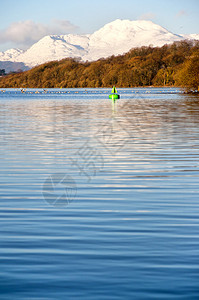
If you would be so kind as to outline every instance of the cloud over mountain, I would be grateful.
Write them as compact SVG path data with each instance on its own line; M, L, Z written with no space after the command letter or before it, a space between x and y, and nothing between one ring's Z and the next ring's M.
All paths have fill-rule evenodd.
M139 20L153 20L156 16L154 13L150 12L143 14L139 17Z
M5 29L4 30L0 30L0 44L9 43L7 42L12 42L16 43L17 47L27 48L28 47L42 38L47 35L60 34L73 33L77 31L78 27L72 24L70 21L66 20L61 20L53 19L50 24L45 24L33 22L32 20L21 21L12 23Z

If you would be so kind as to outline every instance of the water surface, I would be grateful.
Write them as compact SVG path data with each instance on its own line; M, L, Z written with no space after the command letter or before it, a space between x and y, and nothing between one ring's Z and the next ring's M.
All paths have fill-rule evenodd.
M14 89L0 89L0 156L1 160L0 183L0 299L195 299L199 298L199 116L199 97L191 95L185 95L179 89L138 88L136 89L119 89L122 98L114 104L108 99L109 89L30 89L26 90Z

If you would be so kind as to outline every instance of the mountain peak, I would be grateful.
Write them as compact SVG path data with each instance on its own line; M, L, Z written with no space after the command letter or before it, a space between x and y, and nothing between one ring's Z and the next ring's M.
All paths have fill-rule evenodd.
M137 28L150 30L152 28L159 28L163 29L167 31L166 29L165 29L161 26L155 23L150 20L137 20L121 19L117 19L111 22L106 24L104 27L106 26L109 27L116 27L120 26L124 28L126 27Z

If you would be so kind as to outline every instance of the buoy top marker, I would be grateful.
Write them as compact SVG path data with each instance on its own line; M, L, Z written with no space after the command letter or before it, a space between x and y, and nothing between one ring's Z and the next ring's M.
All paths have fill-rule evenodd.
M111 99L115 101L116 99L120 99L120 97L117 93L117 90L115 86L113 86L111 94L109 95L109 99Z

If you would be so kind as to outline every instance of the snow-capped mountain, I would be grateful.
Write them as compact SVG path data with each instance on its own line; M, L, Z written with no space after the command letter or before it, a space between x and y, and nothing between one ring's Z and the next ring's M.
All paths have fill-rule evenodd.
M70 57L82 57L87 54L88 42L88 37L84 36L72 35L52 35L50 36L46 36L40 40L16 58L15 57L15 61L21 61L30 67L41 64L48 61L59 60L63 58Z
M54 35L46 36L25 51L18 49L11 49L4 52L0 52L0 61L19 62L30 68L37 65L54 60L58 60L69 57L76 57L80 58L84 61L88 60L90 61L99 59L99 58L126 53L133 47L148 46L148 45L159 46L188 38L193 39L199 39L199 34L185 35L179 35L171 33L164 28L150 21L138 20L139 21L122 20L118 19L106 25L92 34L84 35L74 35L70 34L66 35Z
M183 34L181 35L184 39L188 39L199 40L199 34Z
M161 46L167 43L171 43L183 39L183 38L177 35L171 33L162 27L156 24L151 21L137 20L139 21L121 20L118 19L106 25L102 28L92 34L89 38L89 47L87 55L84 56L83 59L94 60L98 59L102 57L107 57L111 55L115 55L122 54L128 52L131 48L136 47L152 45L155 46Z
M0 52L0 60L3 61L8 61L14 59L24 52L23 50L19 49L10 49L4 52Z

